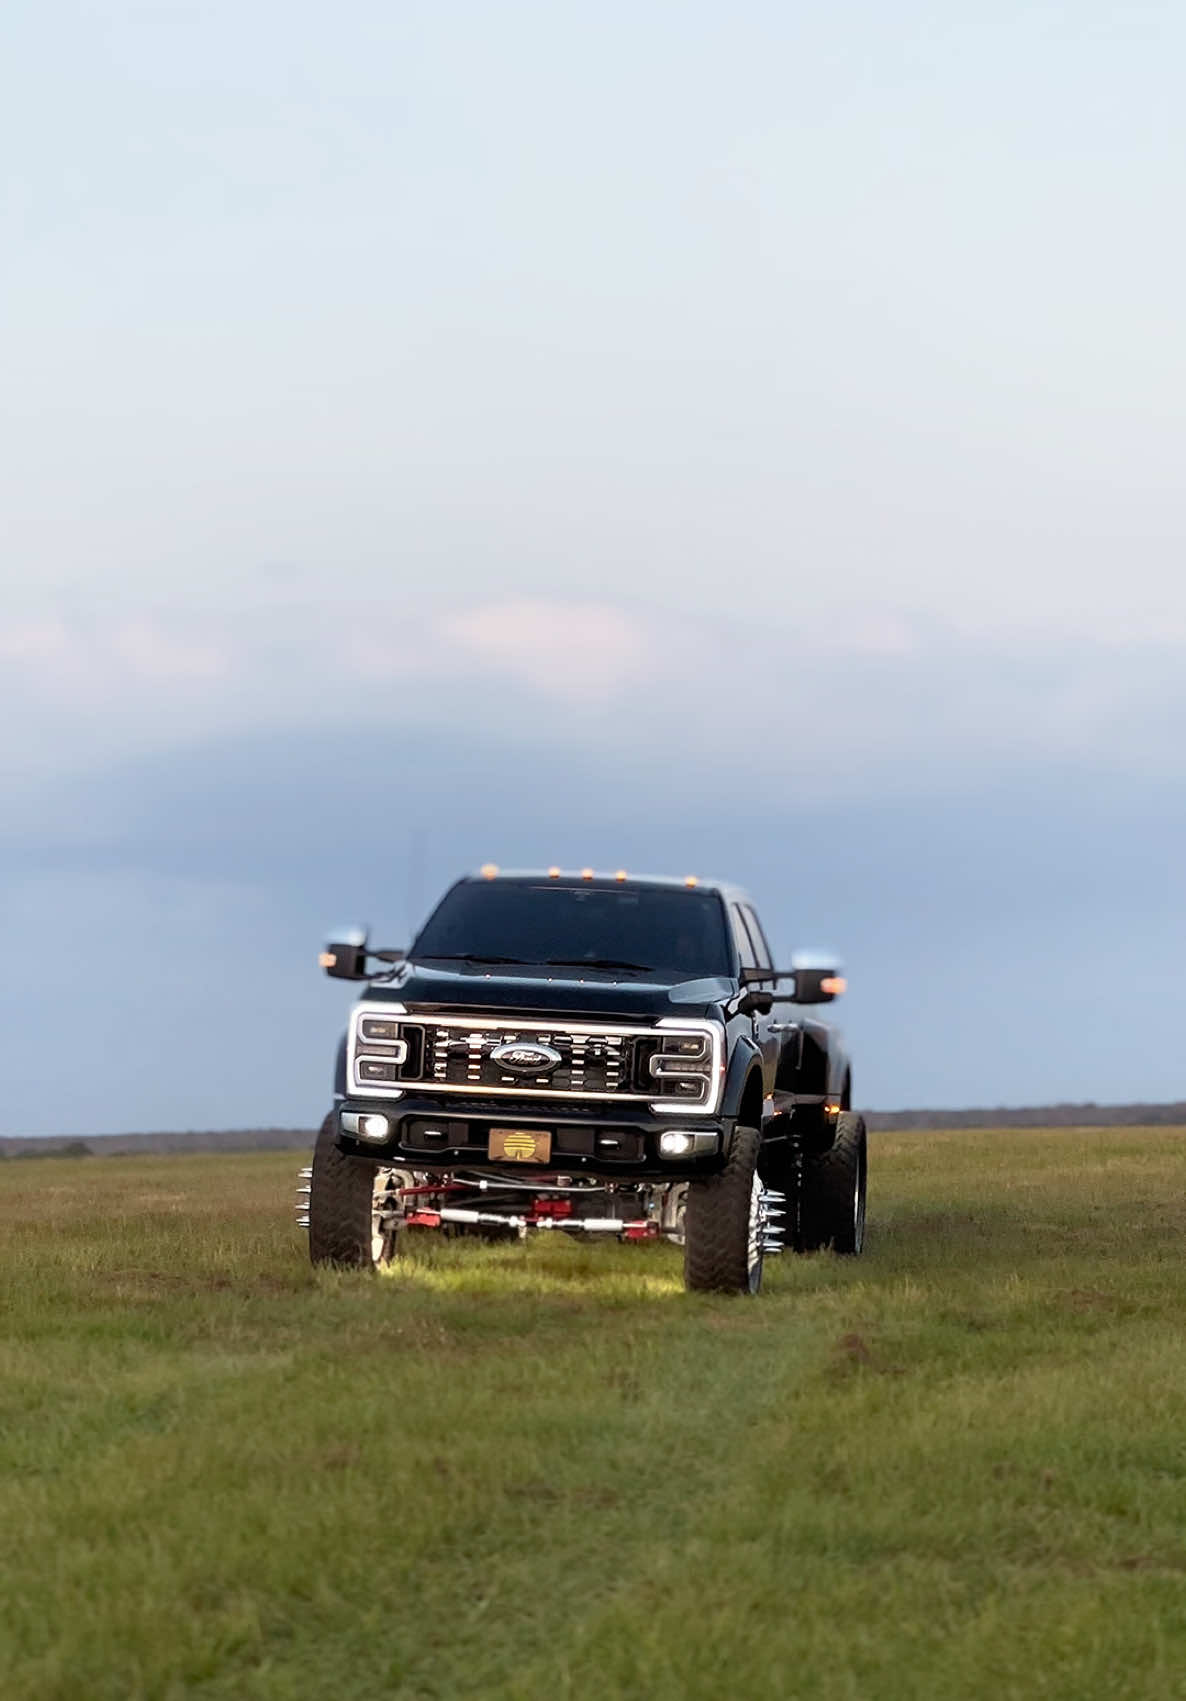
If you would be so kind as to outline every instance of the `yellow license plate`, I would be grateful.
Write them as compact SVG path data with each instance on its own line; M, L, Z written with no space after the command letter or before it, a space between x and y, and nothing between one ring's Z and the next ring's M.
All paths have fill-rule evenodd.
M492 1128L489 1133L488 1157L502 1161L540 1163L549 1162L551 1157L552 1135L550 1131L529 1130L510 1128Z

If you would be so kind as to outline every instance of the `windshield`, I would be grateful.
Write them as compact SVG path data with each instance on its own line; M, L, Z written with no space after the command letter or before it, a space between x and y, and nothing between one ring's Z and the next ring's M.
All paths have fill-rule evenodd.
M411 955L417 959L446 958L586 968L604 967L609 971L648 970L672 981L733 973L722 904L716 894L675 888L570 886L550 881L463 881L446 894L416 939Z

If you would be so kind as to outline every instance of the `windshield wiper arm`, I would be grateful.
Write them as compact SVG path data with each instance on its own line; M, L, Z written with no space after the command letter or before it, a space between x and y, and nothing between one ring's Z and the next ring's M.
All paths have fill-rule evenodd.
M633 970L643 972L653 972L653 966L630 961L610 958L601 958L557 959L546 959L546 966L571 966L592 968Z

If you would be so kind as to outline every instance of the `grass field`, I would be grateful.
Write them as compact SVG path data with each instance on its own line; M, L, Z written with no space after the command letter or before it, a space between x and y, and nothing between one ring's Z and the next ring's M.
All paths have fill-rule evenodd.
M874 1136L868 1250L862 1261L781 1258L758 1302L683 1295L678 1251L665 1246L447 1246L426 1238L392 1277L312 1274L291 1216L295 1153L1 1163L0 1694L7 1701L134 1701L192 1696L250 1701L367 1701L381 1697L615 1697L1008 1698L1186 1697L1186 1135L1167 1130Z

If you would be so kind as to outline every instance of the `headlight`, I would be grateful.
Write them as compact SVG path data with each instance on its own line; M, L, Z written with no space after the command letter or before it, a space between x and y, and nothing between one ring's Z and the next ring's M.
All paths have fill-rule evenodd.
M400 1018L407 1014L403 1005L378 1005L371 1000L360 1004L352 1011L349 1025L347 1066L348 1090L352 1093L389 1098L401 1096L402 1090L398 1085L409 1051L408 1040L401 1034Z
M400 1040L400 1029L398 1019L392 1018L381 1018L363 1014L359 1016L358 1027L359 1038L366 1042L402 1045L406 1056L406 1045Z
M658 1025L661 1029L671 1026L673 1031L663 1036L648 1062L648 1072L660 1096L650 1104L652 1111L663 1114L693 1111L708 1114L716 1109L723 1079L723 1032L718 1024L709 1022L694 1023L665 1018Z

